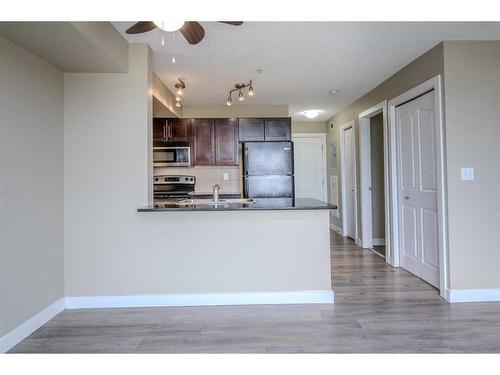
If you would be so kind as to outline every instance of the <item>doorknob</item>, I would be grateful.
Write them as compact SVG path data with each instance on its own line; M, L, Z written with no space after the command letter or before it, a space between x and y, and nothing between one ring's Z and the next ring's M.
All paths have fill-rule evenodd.
M411 198L409 196L405 196L404 198L405 200L409 200Z

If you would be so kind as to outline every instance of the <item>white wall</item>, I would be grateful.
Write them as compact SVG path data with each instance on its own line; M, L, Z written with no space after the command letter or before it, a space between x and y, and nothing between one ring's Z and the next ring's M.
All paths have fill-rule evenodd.
M63 73L42 60L8 41L0 36L0 253L0 336L4 335L63 296L64 292L63 251Z

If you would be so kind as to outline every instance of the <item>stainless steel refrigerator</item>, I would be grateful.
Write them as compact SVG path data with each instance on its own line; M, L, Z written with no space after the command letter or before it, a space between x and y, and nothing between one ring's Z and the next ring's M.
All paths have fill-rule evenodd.
M293 150L293 142L247 142L243 143L243 182L244 196L250 198L294 198L294 173Z

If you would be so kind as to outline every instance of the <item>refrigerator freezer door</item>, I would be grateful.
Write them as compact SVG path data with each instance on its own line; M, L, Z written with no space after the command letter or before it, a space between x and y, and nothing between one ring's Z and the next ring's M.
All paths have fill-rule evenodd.
M294 194L293 176L279 175L270 175L268 176L248 176L244 178L244 196L250 198L293 198Z
M248 142L244 144L244 175L293 175L293 142Z

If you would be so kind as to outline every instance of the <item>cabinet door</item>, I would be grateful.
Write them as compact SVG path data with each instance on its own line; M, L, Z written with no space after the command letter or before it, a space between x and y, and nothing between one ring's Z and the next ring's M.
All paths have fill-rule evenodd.
M264 141L264 120L257 118L243 118L239 120L239 142L254 141Z
M167 138L167 129L166 125L167 123L167 119L163 118L153 118L153 139L156 140L166 140Z
M169 119L168 123L169 129L169 141L192 141L192 134L191 119Z
M193 127L194 139L194 150L193 155L194 165L211 165L215 163L215 128L213 119L192 119L191 122Z
M238 119L216 119L215 122L216 162L217 165L239 165L238 148Z
M265 118L265 141L291 141L291 123L290 118Z

